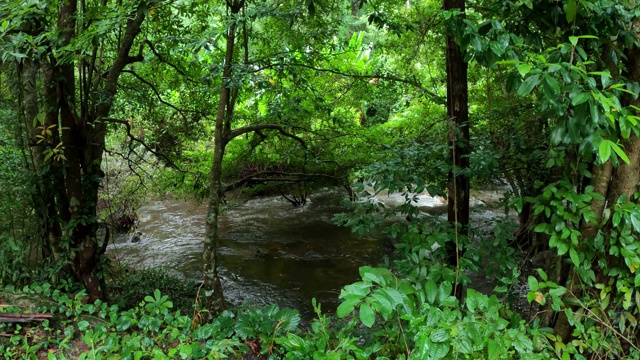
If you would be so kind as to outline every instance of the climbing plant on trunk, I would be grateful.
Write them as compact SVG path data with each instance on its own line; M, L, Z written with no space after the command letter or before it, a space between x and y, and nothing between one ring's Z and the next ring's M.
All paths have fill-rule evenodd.
M533 215L538 219L534 230L547 238L554 261L529 279L529 300L550 307L550 316L542 318L543 325L554 328L556 340L567 345L557 356L567 357L571 354L589 354L593 357L604 355L602 343L615 344L619 356L630 358L639 353L637 321L640 295L635 289L640 285L640 252L638 245L640 230L640 210L637 191L640 178L640 128L639 124L640 54L637 29L638 21L633 7L609 1L594 2L589 9L569 0L564 8L564 15L571 28L562 40L541 51L524 52L519 60L504 62L515 65L522 80L517 87L517 94L523 97L535 92L542 111L549 117L552 128L547 166L559 173L561 179L539 189L539 196L527 198L533 205Z
M27 4L11 1L0 6L2 17L10 20L4 30L2 53L3 61L14 61L21 85L22 120L26 132L40 199L37 208L43 224L42 234L46 241L48 255L60 263L74 278L85 286L91 299L104 299L106 295L103 280L99 273L99 259L106 249L107 241L97 238L99 224L96 214L98 192L103 174L101 166L109 117L117 91L118 80L126 65L143 60L142 47L136 56L130 54L148 12L158 2L141 0L110 9L108 3L101 4L74 0L63 0L56 8L35 2Z

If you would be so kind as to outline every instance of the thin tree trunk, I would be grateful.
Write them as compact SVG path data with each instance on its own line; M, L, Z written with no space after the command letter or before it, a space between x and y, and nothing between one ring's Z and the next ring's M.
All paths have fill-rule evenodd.
M465 235L469 221L469 179L466 173L469 167L469 134L468 111L468 96L467 73L468 65L460 48L455 42L453 34L447 34L446 41L447 98L447 112L450 123L449 143L452 159L452 170L449 174L448 203L448 219L457 230L455 241L449 243L447 248L449 265L454 266L459 271L460 248L458 234ZM465 0L444 0L444 10L458 9L464 13L465 9ZM455 295L460 298L462 296L460 287L455 286L454 291Z
M229 140L235 98L229 85L233 73L232 68L234 54L236 23L232 22L227 32L225 60L219 102L217 110L214 137L214 156L212 164L210 183L210 193L206 223L206 230L204 242L203 260L204 264L204 282L206 305L209 310L216 312L225 309L224 298L219 273L219 259L218 255L219 243L219 220L224 193L222 185L222 166L224 158L225 147ZM227 2L233 16L237 15L244 5L244 0L236 0L232 3Z

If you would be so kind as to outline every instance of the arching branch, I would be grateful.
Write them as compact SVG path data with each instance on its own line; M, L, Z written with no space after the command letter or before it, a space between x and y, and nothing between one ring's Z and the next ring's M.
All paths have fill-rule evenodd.
M228 192L237 189L246 184L251 183L279 182L288 183L293 183L308 180L312 178L326 178L334 180L341 180L345 178L344 176L335 176L327 174L293 172L273 171L262 171L245 177L229 184L223 186L223 192Z
M286 64L277 63L273 64L269 64L263 67L256 69L256 71L277 67L299 67L321 72L325 72L350 78L357 79L378 79L403 83L416 87L430 98L434 102L441 105L446 105L446 99L432 91L425 88L415 76L411 79L408 79L386 74L357 74L349 73L334 69L322 68L300 63L288 63Z
M225 138L226 143L237 137L250 132L258 132L262 130L276 130L282 135L290 138L300 143L303 148L306 149L308 148L305 140L285 130L283 126L276 124L259 124L255 125L247 126L231 130Z

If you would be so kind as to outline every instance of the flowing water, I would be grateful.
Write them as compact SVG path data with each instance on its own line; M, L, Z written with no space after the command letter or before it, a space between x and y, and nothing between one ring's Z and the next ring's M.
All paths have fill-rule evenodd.
M334 225L331 220L334 214L345 210L340 204L342 195L331 191L322 191L311 196L304 207L294 207L280 196L274 196L252 199L240 206L230 208L224 212L220 222L220 240L221 272L226 298L234 304L245 303L263 305L274 303L284 306L299 308L306 316L311 314L311 298L315 297L323 306L323 310L330 310L335 308L341 287L358 279L358 267L365 265L375 265L382 261L385 251L383 237L358 237L345 228ZM132 242L125 236L119 237L109 248L109 254L136 268L165 268L174 270L186 277L201 280L203 240L205 225L206 205L197 205L190 201L165 200L151 203L138 209L140 242Z
M273 303L299 309L306 318L312 314L311 298L315 297L323 306L323 310L333 311L336 307L339 293L343 286L359 279L358 268L365 265L378 265L390 251L389 241L382 236L370 236L360 237L332 223L333 215L346 210L339 204L343 195L329 190L324 190L312 195L305 206L295 207L279 196L257 198L225 211L220 222L220 237L221 272L226 299L236 304L264 305ZM108 254L138 269L160 267L173 270L186 277L197 280L201 279L203 240L205 225L206 205L198 205L190 201L165 200L151 203L138 209L140 242L131 242L127 236L118 237L109 248ZM421 208L442 208L442 202L427 195L420 195L415 199ZM404 200L399 194L378 194L373 201L382 201L391 206ZM499 192L485 192L484 199L496 197ZM490 212L485 217L495 216L495 211Z

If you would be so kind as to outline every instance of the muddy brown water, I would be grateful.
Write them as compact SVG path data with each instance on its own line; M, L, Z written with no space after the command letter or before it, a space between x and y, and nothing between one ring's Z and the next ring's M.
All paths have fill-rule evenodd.
M332 224L333 215L345 210L340 204L342 195L332 191L323 191L311 196L306 206L294 207L280 196L275 196L253 199L239 206L229 208L223 214L220 224L220 244L221 272L226 299L235 304L265 305L275 303L281 306L297 308L306 315L312 315L311 300L314 296L322 305L323 310L332 311L337 305L337 300L341 287L358 279L358 267L366 265L377 265L383 258L385 251L383 237L368 236L359 237L351 233L349 229ZM195 280L201 279L203 240L205 225L206 205L198 205L191 201L166 200L151 203L138 209L141 240L135 243L126 236L120 236L109 248L108 254L135 268L165 268Z
M294 207L280 196L274 196L252 199L241 205L229 208L223 214L220 224L221 275L226 298L234 304L263 305L275 303L282 307L293 307L299 309L304 317L312 316L311 298L315 297L322 305L323 312L336 310L340 288L359 279L358 268L365 265L378 265L389 252L389 241L383 236L357 236L348 229L333 224L332 219L335 214L346 211L340 204L343 194L330 190L322 190L310 196L308 203L302 207ZM135 268L164 268L195 280L201 280L203 240L205 225L206 205L198 205L191 201L166 200L153 202L140 208L138 229L141 233L140 242L131 242L128 236L119 236L110 247L107 254ZM419 206L426 208L443 207L441 200L422 195L417 200ZM379 194L373 199L392 206L403 199L399 194ZM499 192L484 192L482 198L486 201L496 200ZM480 216L487 219L496 216L496 212L483 210L486 214Z

